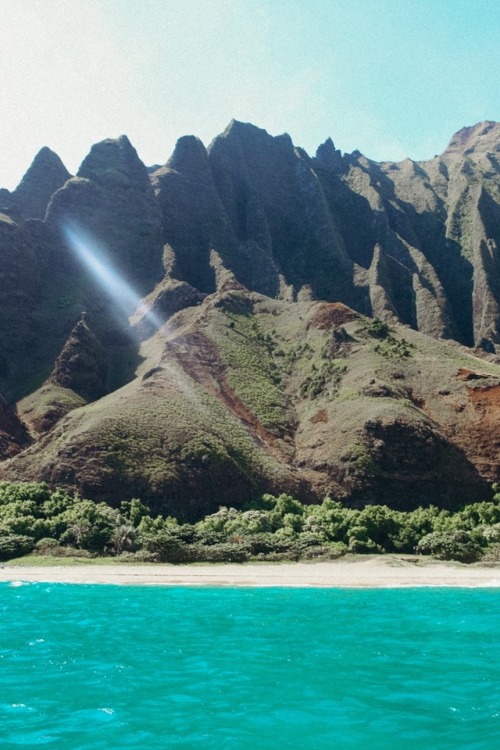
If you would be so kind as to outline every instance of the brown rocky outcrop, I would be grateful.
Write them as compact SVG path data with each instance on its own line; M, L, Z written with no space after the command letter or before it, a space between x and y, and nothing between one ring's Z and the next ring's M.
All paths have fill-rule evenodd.
M145 298L143 303L136 312L131 321L134 330L141 339L145 339L157 332L165 322L179 311L191 306L199 305L206 296L186 282L177 281L173 279L165 279Z

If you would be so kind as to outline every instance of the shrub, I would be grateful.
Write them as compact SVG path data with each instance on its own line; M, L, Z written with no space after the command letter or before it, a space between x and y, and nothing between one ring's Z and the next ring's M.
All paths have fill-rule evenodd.
M489 546L500 543L500 522L490 526L480 526L476 530L480 536L480 541L484 544Z
M62 550L64 550L56 539L44 537L37 542L36 541L35 550L37 554L46 555L57 555Z
M21 501L19 502L31 501L38 505L41 504L50 498L50 491L47 483L25 482L18 482L0 481L0 505Z
M119 555L125 552L135 552L137 545L137 536L135 527L129 523L116 526L112 532L108 542L108 547L114 554Z
M247 562L250 558L249 551L245 544L222 543L213 545L192 544L185 547L187 562L224 563L222 562L235 563L240 563Z
M138 527L142 519L149 515L149 508L140 500L136 498L131 500L122 502L120 506L120 511L123 517L129 521L134 527Z
M448 560L455 560L461 562L468 563L477 561L482 556L482 551L479 545L474 539L470 532L459 530L460 531L440 532L433 532L423 537L420 541L418 547L420 553L432 555L439 559Z
M74 557L88 559L93 558L94 554L89 551L61 545L56 539L48 538L42 538L35 544L34 554L42 556L61 557Z
M356 528L365 530L365 535L353 534L351 529L350 535L355 537L360 540L367 540L368 542L366 551L394 551L395 547L395 539L399 536L401 529L402 514L386 506L376 505L367 505L359 514L356 520Z
M353 536L350 536L349 541L348 550L353 553L358 554L382 554L385 550L367 537L366 534L360 532L358 527L353 528ZM360 534L359 538L356 534Z
M326 498L321 505L309 506L306 511L308 513L303 525L304 531L312 532L321 537L323 541L347 542L348 538L348 530L360 513L354 510L345 508L341 503L335 501L330 498Z
M489 545L486 549L482 558L482 562L496 564L500 562L500 543L496 543Z
M360 325L357 330L358 333L365 334L373 338L380 339L385 339L389 335L390 329L387 323L377 318L370 319L366 318Z
M307 548L302 551L301 555L301 559L308 560L323 560L327 561L337 559L347 553L347 547L341 543L336 544L322 545Z
M245 539L246 546L252 556L260 556L272 553L285 551L289 547L289 543L281 541L272 533L262 533L258 534L253 534Z
M7 534L0 536L0 560L7 560L25 555L32 551L35 546L34 540L29 536L17 534Z
M189 560L186 550L186 545L183 545L172 533L167 530L166 530L141 535L142 547L144 551L152 560L161 562L174 563L188 562Z

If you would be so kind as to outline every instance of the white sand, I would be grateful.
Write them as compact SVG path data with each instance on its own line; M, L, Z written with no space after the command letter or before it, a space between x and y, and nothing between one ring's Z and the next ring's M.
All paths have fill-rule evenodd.
M329 562L279 564L155 565L96 565L86 564L66 566L62 565L43 567L10 563L0 568L0 581L7 581L19 584L24 581L105 584L179 586L311 587L339 587L346 588L445 586L450 587L500 587L500 566L485 567L439 562L420 557L387 555L374 557L360 557Z

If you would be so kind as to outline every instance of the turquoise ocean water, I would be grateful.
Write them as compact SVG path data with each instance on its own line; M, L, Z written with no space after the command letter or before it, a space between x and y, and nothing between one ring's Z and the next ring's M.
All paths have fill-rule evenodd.
M43 746L65 750L155 750L159 748L265 750L324 750L446 749L491 750L500 746L500 591L485 589L276 589L156 588L49 584L0 585L0 747L5 750Z

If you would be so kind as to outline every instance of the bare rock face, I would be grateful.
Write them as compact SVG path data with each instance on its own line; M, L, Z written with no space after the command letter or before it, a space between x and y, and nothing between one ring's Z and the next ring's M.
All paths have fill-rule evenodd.
M445 155L458 154L474 155L485 154L495 155L493 154L499 151L498 145L500 137L500 124L493 121L486 121L472 126L464 127L454 134L445 152Z
M126 136L115 139L109 139L95 145L83 162L76 177L66 182L64 186L53 195L48 208L46 222L53 230L60 233L68 223L94 238L99 247L103 262L108 263L134 287L138 294L145 294L162 275L162 252L160 214L146 169Z
M498 243L498 213L500 197L498 151L500 147L500 127L497 123L487 122L460 131L454 136L445 152L431 160L418 163L407 160L398 164L386 163L379 165L369 162L366 166L371 177L370 188L383 198L390 231L407 245L413 264L400 254L386 250L388 254L412 273L413 300L405 315L401 303L396 304L400 318L414 327L435 336L455 339L467 345L474 345L493 352L498 343L497 310L499 298L497 285L496 250ZM367 194L366 186L350 169L350 186ZM403 299L407 305L412 296L406 288Z
M494 351L498 341L496 308L498 304L495 275L500 189L498 185L500 129L495 123L484 123L457 134L443 155L427 162L374 163L357 152L342 156L330 139L320 146L314 159L295 147L287 135L274 137L251 125L233 121L207 150L193 137L180 139L170 163L153 174L153 184L163 211L164 240L171 250L170 274L208 293L215 289L216 281L208 258L215 251L227 270L247 288L272 296L342 301L362 313L397 320L427 334Z
M392 300L395 298L388 261L379 243L375 248L371 265L369 271L369 285L371 309L374 316L384 320L394 321L398 320L398 313Z
M331 138L328 138L324 143L319 146L316 152L316 160L325 168L333 172L337 172L341 170L343 165L343 161L341 152L335 146Z
M57 154L51 151L47 146L39 151L22 180L12 195L12 202L18 205L25 218L32 218L43 219L49 202L54 192L63 186L66 181L72 177Z
M0 387L3 393L9 400L19 393L18 388L25 378L36 369L38 364L40 325L39 311L40 293L40 270L43 265L46 247L44 243L45 239L31 224L18 223L7 215L0 213L0 254L2 261L0 265Z
M271 296L298 295L305 286L314 297L353 303L356 295L353 284L353 265L345 249L342 236L311 161L305 152L295 149L288 135L273 137L255 126L233 121L222 135L217 137L206 152L202 144L192 136L180 139L168 164L152 174L152 180L163 214L164 239L172 254L170 271L173 276L207 292L214 291L217 282L210 264L211 253L215 252L229 272L245 287Z
M163 241L169 248L169 271L174 278L187 283L205 293L214 292L216 287L215 273L210 263L210 253L215 248L223 255L227 255L237 244L214 183L205 147L195 136L186 136L179 140L172 156L165 166L154 172L150 177L162 212Z
M78 258L68 246L62 228L68 220L91 237L97 249L94 255L98 263L110 265L110 279L115 270L131 287L132 307L163 275L160 212L145 168L127 138L97 144L82 165L79 177L71 178L55 155L47 149L41 149L14 196L19 204L0 213L0 244L3 248L0 281L0 387L9 401L36 391L46 380L83 311L91 312L101 332L108 359L111 363L110 384L121 384L128 376L129 366L121 361L133 359L126 316L113 293L113 282L105 290L96 277ZM44 222L26 216L46 214ZM122 330L117 328L118 317Z
M354 296L351 261L348 257L334 217L331 212L309 158L303 151L295 149L289 136L285 134L274 138L254 126L233 121L222 135L217 137L209 148L209 159L216 186L240 245L241 268L233 267L237 277L248 288L275 296L279 293L280 278L298 294L302 287L308 286L315 298L341 301L352 304Z

